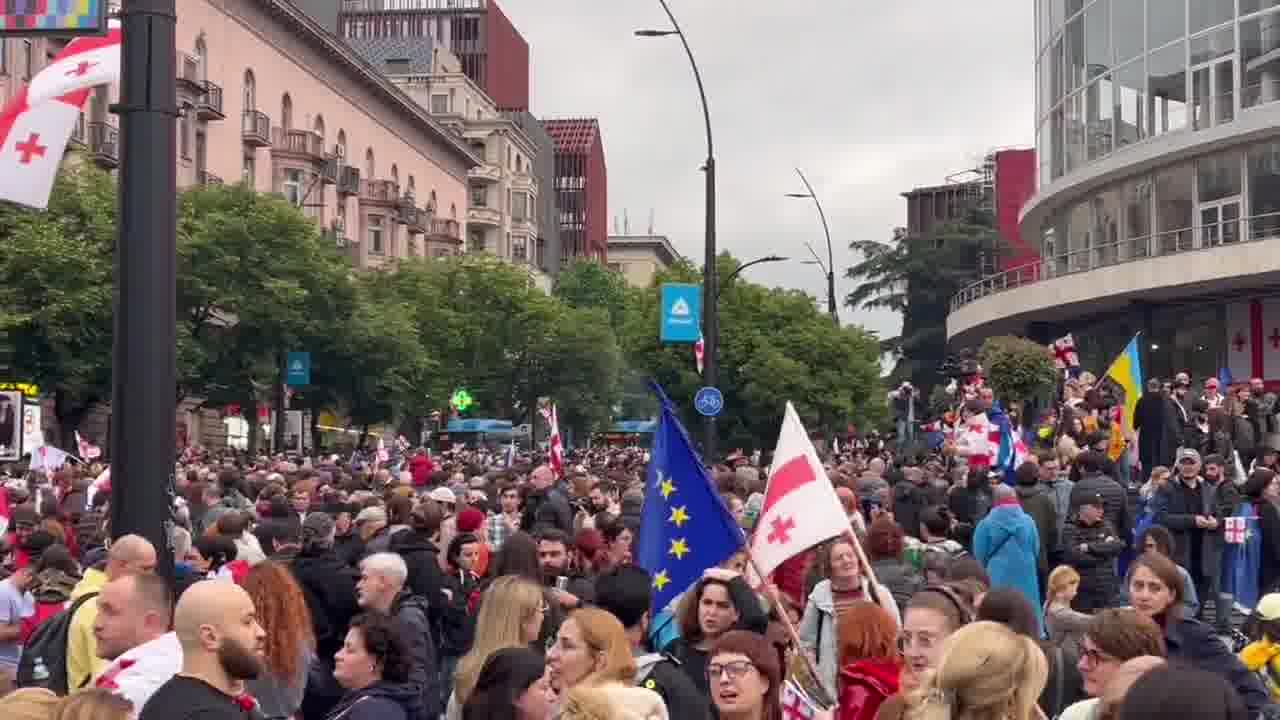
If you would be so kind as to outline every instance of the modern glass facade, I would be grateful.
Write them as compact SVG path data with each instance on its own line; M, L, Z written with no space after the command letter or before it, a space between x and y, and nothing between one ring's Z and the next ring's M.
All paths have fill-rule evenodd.
M1037 0L1037 146L1041 186L1131 145L1167 133L1200 130L1231 122L1253 108L1280 100L1280 0Z

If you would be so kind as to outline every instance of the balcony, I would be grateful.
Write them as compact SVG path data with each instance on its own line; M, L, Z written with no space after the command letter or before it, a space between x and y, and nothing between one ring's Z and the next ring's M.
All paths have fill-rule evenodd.
M468 209L468 222L479 226L500 227L502 223L502 217L500 212L494 209L486 207L472 207Z
M359 196L361 203L367 203L394 206L398 206L400 202L399 184L389 180L366 179L361 184Z
M222 87L206 79L203 83L203 92L196 101L195 106L197 119L204 121L225 120L225 115L223 111L223 91Z
M431 218L425 224L426 233L430 239L435 240L459 244L462 242L461 233L461 226L456 220Z
M332 185L337 183L341 167L340 158L335 155L327 155L321 168L320 177L323 184L328 185Z
M329 228L324 232L328 237L334 241L336 246L340 248L346 247L350 243L346 236L345 220L341 217L336 217L331 222Z
M325 158L323 146L323 138L317 133L305 130L287 129L277 127L272 129L272 154L288 154L318 164L324 162Z
M534 229L532 220L527 216L517 217L513 216L511 222L511 232L530 235L534 234Z
M1220 221L1052 254L1043 259L990 275L965 287L951 299L947 323L947 340L964 344L992 334L1021 333L1029 321L1061 322L1075 317L1116 311L1138 300L1157 302L1185 296L1192 288L1197 292L1216 292L1255 286L1269 286L1280 279L1280 257L1268 241L1280 239L1280 212Z
M410 233L416 233L420 234L424 231L422 227L423 219L426 215L425 211L418 208L415 204L413 196L406 195L400 199L396 221L407 226Z
M219 176L206 170L201 170L197 172L197 181L201 186L222 185L224 184L223 179Z
M183 53L178 53L178 63L176 79L179 91L185 92L193 96L198 96L204 92L204 81L201 75L199 59Z
M100 166L107 169L112 169L119 166L119 147L118 132L116 128L107 122L88 122L87 126L88 144L91 159Z
M483 183L496 183L500 181L502 176L502 169L497 165L485 163L468 170L468 179Z
M82 112L78 118L69 141L69 145L73 148L80 149L86 148L88 143L87 132L87 121L85 116Z
M360 172L358 168L347 166L341 166L339 172L337 186L337 193L341 196L350 196L360 194L361 183Z
M242 114L242 140L245 145L256 148L271 145L271 129L269 116L258 110L245 110Z
M512 176L511 181L511 189L514 191L519 191L532 192L534 189L535 182L533 177L527 173L517 173Z

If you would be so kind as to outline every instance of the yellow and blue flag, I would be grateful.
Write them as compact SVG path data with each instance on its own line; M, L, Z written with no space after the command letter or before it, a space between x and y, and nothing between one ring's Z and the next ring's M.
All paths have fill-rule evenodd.
M1133 431L1134 414L1138 400L1143 395L1143 380L1139 348L1139 336L1135 335L1108 369L1104 377L1108 379L1123 392L1123 398L1117 398L1124 411L1121 423L1125 431Z
M710 477L665 393L655 383L653 387L661 402L662 416L654 436L647 476L638 547L638 565L652 574L654 609L664 609L698 580L706 569L717 566L729 558L745 544L744 534L721 499Z

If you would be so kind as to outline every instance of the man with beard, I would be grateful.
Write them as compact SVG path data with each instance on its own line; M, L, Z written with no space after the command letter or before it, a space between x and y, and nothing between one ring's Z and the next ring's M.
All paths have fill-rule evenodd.
M521 526L528 532L545 524L557 528L566 535L573 530L573 510L567 497L562 490L556 487L556 479L553 471L549 466L541 465L530 474L529 486L531 490L526 498Z
M137 720L247 720L253 716L254 702L245 694L244 681L256 678L263 670L263 652L265 633L258 621L250 595L234 583L218 580L196 583L180 597L175 613L175 631L182 648L183 660L181 671L161 686L141 709Z
M538 557L545 584L549 587L554 588L553 593L560 604L566 611L591 603L593 599L592 583L589 579L572 573L570 569L569 540L565 533L554 527L542 527L537 534Z
M137 708L142 708L156 690L181 670L183 659L182 649L175 633L169 631L172 608L169 589L164 579L154 575L131 575L106 583L97 599L98 610L93 629L99 657L112 662L97 680L95 686L126 698Z

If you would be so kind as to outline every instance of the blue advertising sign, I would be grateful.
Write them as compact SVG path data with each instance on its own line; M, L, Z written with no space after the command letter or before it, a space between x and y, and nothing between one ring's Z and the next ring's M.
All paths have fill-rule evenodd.
M660 341L664 343L696 343L701 335L701 316L702 306L701 289L700 285L668 283L661 286L661 294Z
M724 399L722 393L716 387L703 387L696 393L694 401L695 409L704 416L711 417L717 416L722 412L724 405Z
M288 352L287 358L286 385L293 387L310 386L311 374L311 357L309 352Z

